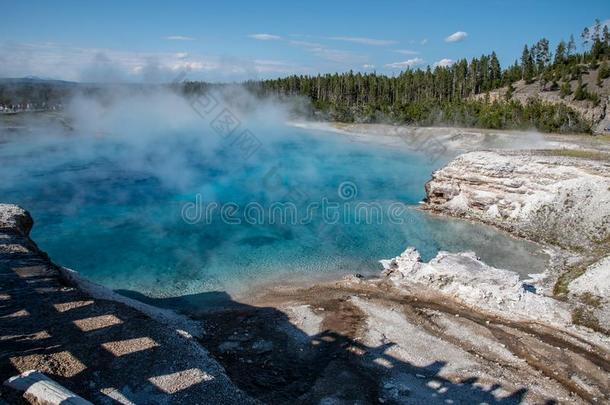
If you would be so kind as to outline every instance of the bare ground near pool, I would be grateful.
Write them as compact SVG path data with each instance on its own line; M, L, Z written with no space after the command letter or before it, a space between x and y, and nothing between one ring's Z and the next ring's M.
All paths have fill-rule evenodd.
M162 307L178 309L196 302L203 304L196 318L204 321L207 331L200 341L225 368L231 379L248 394L266 403L324 403L328 401L355 403L466 403L474 402L497 403L547 403L562 402L583 403L606 399L610 388L607 377L610 372L610 353L607 348L594 345L569 332L534 322L514 321L480 312L443 297L421 291L399 292L380 280L351 280L302 288L275 289L263 292L246 303L236 302L222 291L168 299L142 299ZM136 298L136 293L125 292Z

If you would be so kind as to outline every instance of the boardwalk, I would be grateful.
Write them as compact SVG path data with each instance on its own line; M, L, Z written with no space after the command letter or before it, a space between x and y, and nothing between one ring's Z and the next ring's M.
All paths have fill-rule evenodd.
M251 403L250 399L235 387L221 368L200 345L129 307L112 301L94 299L62 281L58 271L27 237L31 223L29 216L4 215L0 214L0 380L4 380L29 369L38 369L79 395L95 403L150 403L154 404L177 403ZM6 211L7 206L0 205L0 211Z

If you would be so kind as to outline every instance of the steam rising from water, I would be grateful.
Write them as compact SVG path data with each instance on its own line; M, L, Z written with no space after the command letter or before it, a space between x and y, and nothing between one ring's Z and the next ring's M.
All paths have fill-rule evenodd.
M377 260L397 255L408 246L417 246L427 260L441 250L473 250L494 265L531 271L544 266L544 256L536 253L536 246L510 238L491 229L458 221L432 218L412 208L407 211L404 224L357 225L343 222L328 227L319 216L308 225L203 223L190 225L181 219L181 208L201 194L206 201L243 204L253 201L265 206L277 201L311 202L324 198L341 201L336 188L347 181L357 188L353 201L376 202L384 206L398 202L415 206L423 197L423 185L440 161L432 163L426 156L403 149L350 142L339 135L284 126L290 112L284 104L258 100L236 87L225 93L214 93L211 99L189 100L161 87L155 90L133 91L118 88L95 97L81 95L73 99L66 109L69 132L57 125L41 127L29 133L11 134L0 147L0 159L3 163L0 200L18 203L31 210L37 223L33 236L54 260L112 288L134 290L157 296L171 296L213 290L237 291L254 282L276 278L334 276L356 272L373 274L378 271ZM257 139L253 151L234 141L246 131ZM228 114L240 124L228 133L217 123Z

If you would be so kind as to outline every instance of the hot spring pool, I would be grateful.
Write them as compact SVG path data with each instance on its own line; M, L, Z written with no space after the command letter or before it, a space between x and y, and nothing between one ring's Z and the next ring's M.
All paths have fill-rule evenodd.
M341 135L285 126L259 126L254 132L261 145L248 157L236 145L221 138L209 127L195 129L169 128L144 134L117 135L93 133L36 133L4 135L0 148L0 201L19 204L31 212L36 223L31 236L54 261L112 289L136 291L152 297L172 297L211 291L225 291L234 294L265 281L338 277L349 273L376 274L381 270L377 260L399 255L408 245L417 247L426 261L440 250L457 251L472 250L495 267L514 269L524 275L542 270L547 258L537 245L512 238L491 228L462 221L431 216L415 209L424 196L424 185L433 170L447 161L433 161L424 153L353 142ZM264 211L276 202L293 202L301 220L298 224L280 220L246 221L243 213L249 203L258 204ZM320 210L312 211L306 221L302 220L312 202L324 202L350 208L335 223ZM382 210L384 218L357 223L353 208L358 204ZM233 207L231 218L217 210L209 218L202 213L213 204ZM399 203L407 204L400 221L386 219L385 215Z

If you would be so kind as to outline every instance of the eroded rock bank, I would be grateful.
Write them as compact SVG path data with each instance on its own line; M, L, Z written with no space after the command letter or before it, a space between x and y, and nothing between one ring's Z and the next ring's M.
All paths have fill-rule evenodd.
M481 221L506 230L517 235L569 249L587 251L605 249L610 242L610 161L567 157L533 152L481 151L463 154L441 169L434 172L431 179L426 185L426 201L425 208L439 213Z
M610 275L608 264L610 257L610 159L604 154L577 153L572 150L562 151L483 151L466 153L456 158L443 168L434 172L426 187L425 209L438 213L487 223L517 235L554 247L558 247L569 253L563 260L548 268L545 275L551 295L565 299L571 304L572 321L608 333L608 321L610 317L610 296L606 285Z

